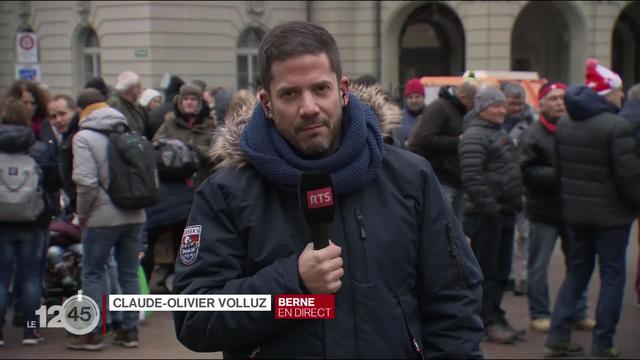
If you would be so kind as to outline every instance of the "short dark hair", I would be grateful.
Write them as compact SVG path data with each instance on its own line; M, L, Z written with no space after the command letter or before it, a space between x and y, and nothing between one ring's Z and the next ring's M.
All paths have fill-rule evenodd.
M90 105L101 102L105 101L104 97L101 92L97 89L93 88L88 88L80 91L77 100L77 104L79 108L83 110Z
M338 48L334 38L327 30L318 25L307 22L297 21L292 21L277 26L267 33L260 45L258 55L258 60L261 82L267 92L269 92L272 75L271 69L273 62L286 60L290 58L309 54L316 55L325 53L329 60L331 70L336 73L338 82L342 75L341 61Z
M69 96L65 94L60 94L53 97L52 101L64 100L66 104L68 109L74 111L77 107L75 101Z

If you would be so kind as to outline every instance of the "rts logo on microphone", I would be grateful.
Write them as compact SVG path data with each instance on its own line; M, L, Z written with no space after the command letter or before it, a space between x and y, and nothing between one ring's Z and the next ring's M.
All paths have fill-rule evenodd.
M332 191L330 187L326 187L321 189L309 191L307 193L307 203L309 209L313 209L327 207L334 205Z

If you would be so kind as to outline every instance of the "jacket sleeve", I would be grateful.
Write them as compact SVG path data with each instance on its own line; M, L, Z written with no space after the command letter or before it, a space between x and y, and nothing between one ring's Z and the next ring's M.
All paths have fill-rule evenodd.
M523 184L529 188L535 191L541 192L553 190L559 188L559 179L553 166L551 158L552 154L546 154L533 136L527 135L531 132L525 132L519 144L519 161L522 174Z
M166 121L164 121L153 137L152 141L158 140L161 139L166 138L168 137L167 130Z
M422 326L422 336L425 358L482 358L483 354L479 345L484 334L483 324L480 315L482 296L482 272L467 240L463 235L459 224L446 201L434 173L430 169L426 183L419 232L418 266L417 275L418 297Z
M76 210L79 216L83 217L87 217L95 202L99 193L99 177L97 163L93 156L89 145L83 136L74 136L73 143L73 171L72 178L76 185L77 198L76 201Z
M618 192L621 198L634 209L636 213L640 213L640 158L636 152L634 139L631 125L627 121L618 123L612 134L610 156L612 157L611 162L613 165L614 175Z
M490 179L486 178L485 167L489 150L489 146L479 134L466 132L459 146L459 157L461 172L461 178L464 191L471 201L479 210L484 215L492 215L496 214L500 211L500 207L491 189Z
M459 143L459 138L456 136L449 136L444 134L444 129L447 121L446 110L438 103L433 103L425 108L410 137L408 147L411 151L419 154L428 159L428 154L447 152L457 150Z
M201 225L200 245L195 262L190 265L185 265L178 254L175 267L174 292L178 294L287 294L302 294L297 265L299 253L280 259L252 274L246 273L247 240L234 225L238 220L234 218L220 189L209 178L195 195L191 212L187 225ZM288 326L287 322L275 320L273 312L217 312L174 312L174 322L177 339L185 346L193 351L206 352L243 348L257 345L263 338L277 334L283 327Z

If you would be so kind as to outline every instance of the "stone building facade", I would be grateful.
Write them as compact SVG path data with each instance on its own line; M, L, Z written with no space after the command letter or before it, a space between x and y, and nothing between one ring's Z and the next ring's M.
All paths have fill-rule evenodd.
M397 93L404 80L414 76L435 75L459 75L465 70L535 70L543 77L577 83L582 82L584 61L587 57L595 57L621 74L627 87L640 81L640 2L626 1L268 1L15 1L0 2L0 90L3 94L16 76L16 32L24 26L30 26L37 35L42 80L55 93L75 94L89 77L101 74L112 85L120 71L131 70L141 74L144 87L159 87L164 74L168 72L188 80L199 78L211 85L237 89L254 86L257 78L257 46L264 33L278 24L290 20L307 20L323 25L334 35L340 48L346 75L353 78L365 74L374 74L389 89Z

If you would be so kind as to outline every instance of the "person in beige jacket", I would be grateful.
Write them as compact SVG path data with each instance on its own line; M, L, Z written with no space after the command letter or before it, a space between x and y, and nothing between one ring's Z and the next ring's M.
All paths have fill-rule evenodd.
M77 213L82 230L83 258L82 288L85 294L89 296L101 307L102 303L102 295L107 293L105 266L113 248L115 248L115 259L118 266L118 277L122 294L139 294L139 287L137 278L138 254L144 224L146 220L144 209L124 210L114 205L105 189L109 188L109 165L108 154L109 138L99 131L112 130L116 125L126 125L126 119L120 112L108 106L104 101L101 94L96 89L84 89L78 97L78 105L82 110L80 117L80 129L73 139L73 180L77 186ZM138 326L138 312L123 312L122 328L117 331L114 343L127 347L138 347L137 324ZM70 349L89 350L99 350L104 346L99 330L102 326L97 326L94 331L86 335L70 337L66 345Z

